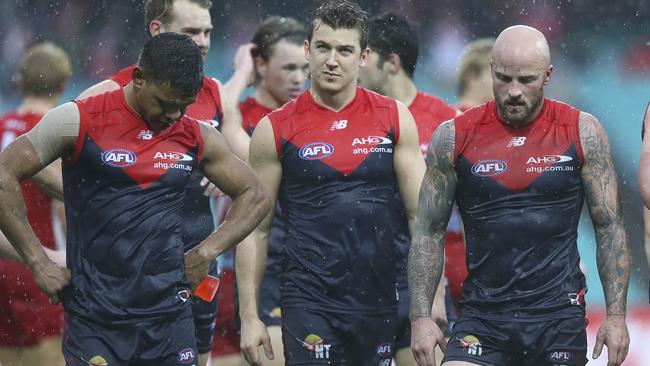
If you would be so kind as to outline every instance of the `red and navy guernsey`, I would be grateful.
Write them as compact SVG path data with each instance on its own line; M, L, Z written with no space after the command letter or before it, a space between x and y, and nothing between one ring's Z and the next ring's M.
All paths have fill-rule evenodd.
M71 285L64 297L64 308L75 315L106 323L157 318L175 315L187 306L188 284L184 274L184 253L181 232L182 209L186 188L201 159L203 143L198 120L183 116L169 128L157 134L151 133L147 124L127 106L122 89L76 102L80 116L79 135L72 158L63 165L63 172L67 225L67 262L72 273Z
M203 175L198 172L194 173L186 191L185 203L183 207L183 215L184 219L182 225L183 241L186 251L197 245L211 234L216 228L211 205L212 197L204 196L205 187L200 185ZM185 115L205 122L220 130L223 117L219 85L215 79L204 76L203 85L196 97L196 101L188 107ZM132 81L133 68L137 65L132 65L119 71L110 78L123 87Z
M584 197L581 175L583 155L579 134L579 110L558 101L544 99L541 114L525 128L510 128L499 118L494 100L476 107L455 118L455 140L454 163L458 178L456 198L464 224L467 246L467 261L469 274L464 284L462 307L463 315L499 320L520 321L536 321L584 315L585 278L579 268L579 255L577 245L577 228Z
M294 307L348 313L374 313L396 311L395 278L395 239L394 228L397 184L393 164L394 149L399 139L399 121L396 101L358 87L354 99L340 111L335 112L316 103L309 91L268 115L273 128L278 156L282 165L282 177L278 196L286 228L284 241L285 255L282 283L282 307Z

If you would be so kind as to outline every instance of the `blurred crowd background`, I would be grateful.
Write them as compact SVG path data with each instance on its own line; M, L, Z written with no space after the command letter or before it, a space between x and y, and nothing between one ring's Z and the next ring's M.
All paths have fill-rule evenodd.
M547 97L563 100L595 115L602 121L610 137L616 165L623 188L624 208L634 256L634 264L629 300L633 308L647 306L649 270L643 247L643 218L636 180L643 112L650 97L650 1L646 0L528 0L358 0L359 4L373 15L391 10L405 15L418 26L421 46L416 81L420 88L455 104L457 63L462 49L467 42L483 37L496 37L504 27L515 24L530 24L545 33L552 48L552 62L556 69L546 92ZM69 52L73 62L73 78L66 90L65 99L72 99L88 86L106 78L121 68L135 62L140 48L146 39L142 0L71 0L67 1L41 0L2 0L0 6L0 112L6 112L18 104L19 98L13 78L14 68L24 50L38 41L47 40L55 42ZM232 59L238 46L248 41L261 20L270 15L286 15L305 21L319 2L314 0L259 1L241 0L213 0L212 17L214 28L206 72L225 82L232 71ZM595 262L595 240L586 210L580 226L579 246L587 272L589 291L587 299L590 307L604 306L604 300Z

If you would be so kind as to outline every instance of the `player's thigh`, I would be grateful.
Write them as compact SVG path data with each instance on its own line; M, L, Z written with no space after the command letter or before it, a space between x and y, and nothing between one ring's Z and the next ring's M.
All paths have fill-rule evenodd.
M575 317L528 324L521 331L521 336L530 351L525 364L533 366L550 366L559 364L570 366L584 366L587 362L587 350L586 319L583 317Z
M274 353L274 360L268 360L264 362L264 365L275 366L282 366L285 364L284 353L284 349L282 339L282 330L280 325L276 325L267 327L268 332L270 337L271 343ZM263 353L263 350L260 351Z
M346 359L349 346L347 339L334 325L336 315L296 308L282 308L282 340L284 349L285 365L290 366L336 365L351 365Z
M410 348L402 348L397 350L395 358L396 364L398 366L418 366L413 355L412 349ZM436 347L435 351L435 355L436 365L441 365L442 360L444 356L444 354L440 348Z
M0 365L5 366L22 366L21 356L22 352L21 353L21 348L15 347L0 347Z

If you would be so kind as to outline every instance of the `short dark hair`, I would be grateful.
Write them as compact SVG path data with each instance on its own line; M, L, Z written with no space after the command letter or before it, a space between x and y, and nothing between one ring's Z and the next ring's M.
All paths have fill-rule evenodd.
M382 62L386 59L389 54L394 53L400 57L402 67L408 76L412 78L415 71L419 52L419 41L417 33L411 23L403 16L390 12L371 19L369 28L371 36L369 43L370 48L379 54Z
M367 47L369 35L368 20L368 13L361 9L359 5L353 2L346 0L328 0L322 4L315 10L313 19L308 28L307 39L311 42L313 32L315 27L322 23L334 29L357 29L360 33L360 41L361 51Z
M169 25L171 22L171 12L175 1L179 0L145 0L145 27L149 35L149 26L152 21L157 20L161 21L165 25ZM209 0L188 0L189 2L194 3L206 9L210 9L213 3Z
M285 40L293 44L302 45L306 37L306 30L304 25L295 19L290 17L270 16L262 22L256 31L251 41L257 46L253 51L253 56L259 56L267 62L272 55L274 50L274 46L281 40Z
M203 58L200 49L190 37L186 35L172 32L166 32L153 37L146 42L140 54L138 65L143 71L145 79L160 84L168 82L173 89L181 92L186 95L196 94L201 89L203 82Z

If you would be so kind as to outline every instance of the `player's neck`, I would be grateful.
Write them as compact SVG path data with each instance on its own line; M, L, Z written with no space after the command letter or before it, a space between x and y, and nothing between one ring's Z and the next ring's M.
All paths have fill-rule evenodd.
M327 108L337 112L341 110L349 104L354 98L356 94L356 90L357 82L351 82L350 84L338 92L334 92L318 88L317 84L313 82L309 90L315 102Z
M252 96L256 102L263 106L272 110L279 108L281 104L278 100L274 98L270 92L266 89L262 87L257 87Z
M507 125L514 128L523 128L529 126L532 122L536 120L541 113L544 105L544 99L542 99L539 104L535 107L534 111L523 121L510 121L504 118L504 114L499 109L497 104L497 112L502 121Z
M389 78L387 88L386 96L397 100L401 102L406 106L410 106L415 99L417 95L417 89L414 82L403 71L393 77Z
M18 107L17 112L20 113L26 113L43 114L47 112L56 106L58 102L60 95L56 95L51 97L35 97L33 96L25 98L22 104Z

